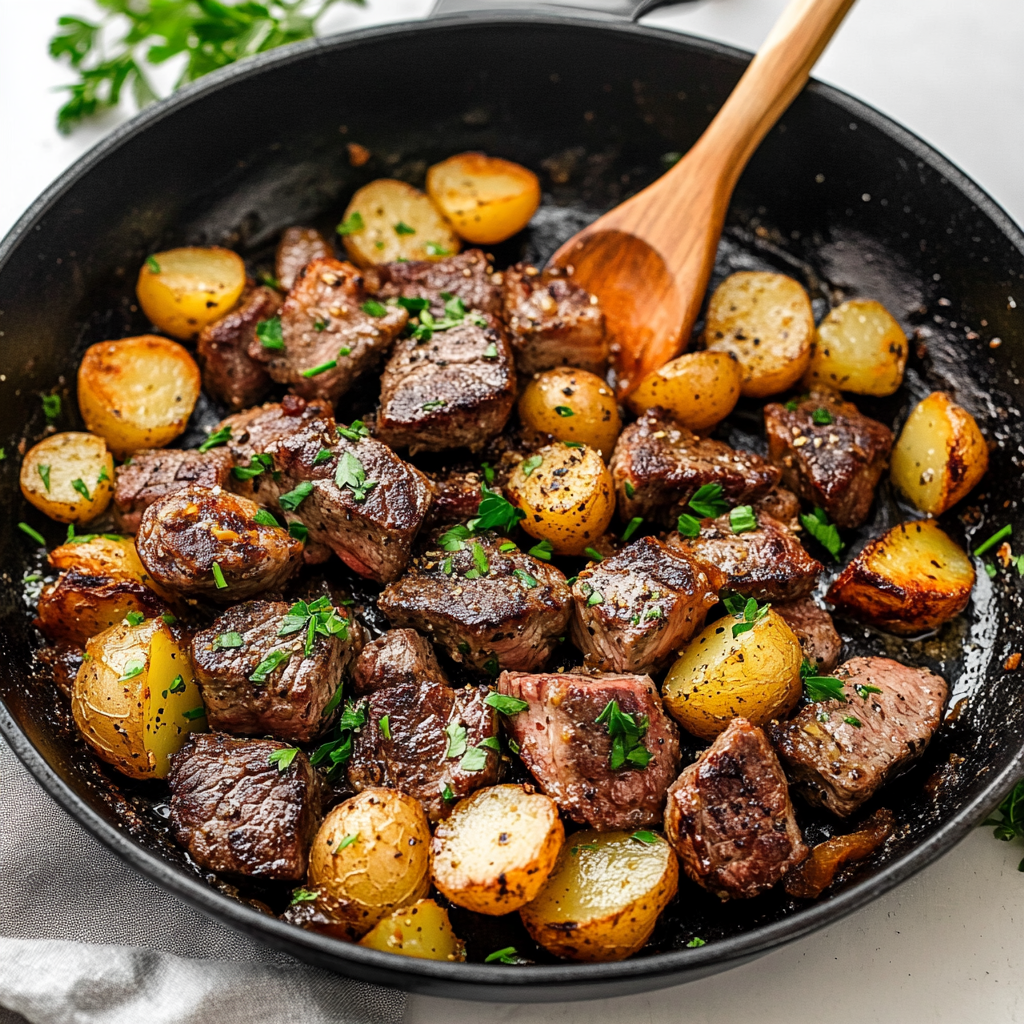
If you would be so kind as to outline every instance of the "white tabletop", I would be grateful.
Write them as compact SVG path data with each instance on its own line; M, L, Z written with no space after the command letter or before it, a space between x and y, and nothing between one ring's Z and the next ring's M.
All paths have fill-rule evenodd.
M553 1023L564 1024L735 1024L747 1013L759 1024L928 1024L1024 1022L1024 876L1016 870L1024 848L997 842L986 829L975 833L939 862L875 903L831 928L726 974L653 994L589 1003L526 1006L469 1004L424 997L410 998L405 1024ZM1024 222L1024 8L1023 0L860 0L816 70L816 76L843 88L886 112L931 142L988 190L1020 222ZM113 116L64 140L51 127L59 98L51 89L67 79L67 72L46 57L46 43L58 14L94 12L85 0L0 0L0 236L53 178L119 120ZM686 31L755 49L785 0L706 0L651 13L645 23ZM336 8L326 25L337 28L421 16L431 0L370 0L367 9Z

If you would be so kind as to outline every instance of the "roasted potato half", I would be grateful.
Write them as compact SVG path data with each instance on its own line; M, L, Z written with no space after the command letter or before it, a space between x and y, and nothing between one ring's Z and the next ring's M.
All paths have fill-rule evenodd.
M417 800L394 789L370 788L334 807L324 820L314 840L310 854L309 881L334 897L357 907L364 913L362 932L368 931L395 908L409 907L428 894L430 883L429 853L431 836L425 813Z
M785 275L759 271L745 271L732 274L717 288L710 299L704 336L708 350L735 354L742 371L741 392L746 397L763 398L787 390L800 380L808 366L814 332L814 319L809 297L799 282Z
M561 441L582 442L599 453L606 461L611 455L622 426L619 410L612 390L602 378L588 371L572 368L558 368L536 374L524 389L517 406L522 423L529 429L549 434Z
M859 394L885 396L893 394L901 385L908 354L907 339L900 325L879 302L871 300L849 300L831 310L818 327L812 348L810 362L804 380L808 388L823 386Z
M344 244L350 259L359 266L366 267L401 260L433 260L456 254L461 248L460 240L442 214L426 194L405 182L389 179L378 179L360 188L353 196L345 212L341 226Z
M568 837L552 873L538 896L519 911L522 920L533 939L554 955L575 960L598 962L623 960L635 953L648 941L660 914L678 889L678 860L668 843L662 836L646 831L631 834L625 831L601 832L586 829Z
M533 537L549 541L556 554L580 555L606 531L614 514L615 506L612 478L600 455L589 447L568 447L561 442L541 448L518 465L510 476L507 487L512 501L527 514L520 525Z
M204 327L222 317L234 307L245 288L246 276L244 261L236 252L216 246L178 248L154 254L146 259L140 270L136 288L138 300L144 312L155 326L173 337L183 340L195 339Z
M423 959L452 962L465 961L465 945L454 933L447 911L431 899L423 899L410 906L389 914L378 922L359 942L363 946L385 952Z
M536 175L528 169L510 161L476 152L468 152L453 156L428 169L426 184L428 194L462 238L474 244L487 245L504 241L525 227L539 206L541 198L540 184Z
M639 414L652 407L660 406L670 411L675 420L696 432L708 431L730 414L740 398L744 372L738 359L733 352L710 350L685 353L647 375L627 398L629 406Z
M163 448L183 432L200 394L201 376L196 362L183 346L158 336L145 335L91 345L86 351L78 370L78 399L81 412L88 429L106 440L108 446L119 458L139 448Z
M973 416L942 392L933 392L916 406L908 418L892 452L890 467L892 481L920 510L937 516L961 500L978 484L987 470L989 458L987 444Z
M64 432L51 435L34 446L25 454L20 473L20 484L23 495L30 503L51 518L64 523L84 523L96 518L105 511L111 500L114 475L113 459L103 438L90 433Z
M453 903L482 914L502 915L518 909L536 896L553 868L564 840L564 831L555 801L539 793L525 791L523 785L498 785L479 790L457 804L451 816L436 827L432 843L432 869L434 886Z
M961 612L967 605L975 580L974 568L966 553L931 519L899 524L879 539L869 543L834 581L826 597L840 612L888 632L900 635L914 635L935 629Z
M205 711L186 648L178 644L164 620L155 617L136 625L119 623L87 641L85 658L77 674L72 693L72 713L78 729L98 756L132 779L163 778L169 773L169 756L180 749L190 732L206 730Z
M701 739L712 740L736 717L744 717L759 727L794 710L802 692L800 670L803 654L798 638L782 617L769 609L748 628L734 632L734 627L747 627L742 616L727 615L709 625L688 644L669 672L661 689L666 710L688 731Z

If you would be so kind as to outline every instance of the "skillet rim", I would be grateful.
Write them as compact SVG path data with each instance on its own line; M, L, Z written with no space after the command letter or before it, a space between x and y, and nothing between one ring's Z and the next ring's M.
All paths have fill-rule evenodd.
M463 999L554 1002L570 998L601 998L680 984L733 967L845 917L925 868L970 833L1024 770L1024 749L1018 749L1004 768L976 784L976 794L926 840L837 895L775 921L695 949L678 950L612 963L517 966L514 971L499 965L431 962L383 953L300 929L238 903L159 857L96 812L59 777L0 700L0 731L18 758L51 797L105 846L154 882L206 914L301 959L363 980L441 994ZM577 14L500 10L455 14L357 29L276 49L212 73L119 125L65 171L33 202L0 243L0 277L14 251L71 187L127 141L141 134L170 114L233 83L306 58L318 52L344 50L367 41L401 37L458 26L548 25L633 35L744 63L753 56L747 51L682 32ZM991 196L927 142L880 112L840 90L812 79L806 88L889 137L897 145L949 180L1024 257L1024 233Z

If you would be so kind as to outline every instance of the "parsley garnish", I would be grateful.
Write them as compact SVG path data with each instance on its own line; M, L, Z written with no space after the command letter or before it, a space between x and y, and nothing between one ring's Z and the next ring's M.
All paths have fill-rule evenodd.
M528 550L528 554L533 557L543 561L550 561L553 553L553 547L550 541L545 539L540 541Z
M528 702L514 697L501 694L492 691L484 700L484 704L488 705L503 714L511 716L526 710L529 706Z
M488 753L487 749L480 746L473 746L468 748L460 761L459 766L460 770L467 772L478 772L486 769Z
M369 491L377 485L377 480L367 480L365 470L360 460L350 452L346 451L339 461L334 480L336 485L339 489L350 488L354 501L361 502L365 500Z
M236 631L231 631L226 633L220 634L215 638L212 645L214 649L234 649L241 648L244 642L242 636Z
M433 411L442 408L447 404L446 400L440 399L426 402L420 407L424 411Z
M266 272L259 273L259 276L261 283L270 288L280 292L285 291L278 278L271 274Z
M261 508L253 516L253 521L258 524L271 527L280 528L278 521L268 510Z
M818 702L830 700L846 701L843 681L836 678L817 675L817 668L809 659L803 658L800 668L800 674L808 700Z
M496 344L492 342L486 348L482 356L482 358L489 360L495 360L499 357L499 353Z
M444 729L447 738L446 759L458 758L465 754L468 744L468 730L459 722L453 719Z
M91 500L91 496L87 487L87 486L81 478L75 478L71 483L71 485L75 491L83 496L87 501Z
M591 607L600 604L604 602L603 594L589 583L585 582L581 585L581 590L584 596L587 597L586 606Z
M310 496L313 491L313 483L310 481L302 481L292 490L279 496L279 502L282 508L288 511L296 511L303 501Z
M829 410L823 407L816 407L812 413L812 422L816 425L823 426L833 424L833 417Z
M699 536L701 531L700 521L693 516L687 513L683 513L678 516L677 526L678 532L683 536L690 538L695 538Z
M695 936L686 944L688 948L698 948L706 945L706 941L699 937Z
M133 661L126 666L123 673L118 679L118 681L127 681L140 675L145 669L145 662Z
M159 263L152 254L147 257L145 262L148 269L152 274L161 274L161 268Z
M274 751L270 754L268 760L271 765L276 765L281 774L292 764L299 752L298 748L294 747L286 747Z
M167 613L163 613L160 617L168 626L172 626L176 624L178 620L173 614Z
M1007 524L977 547L973 553L976 557L979 557L1003 540L1012 534L1012 524Z
M273 469L273 457L265 453L260 454L254 454L251 458L249 467L238 466L234 467L232 471L234 476L240 480L248 480L260 475L265 471Z
M400 221L394 225L394 231L398 236L412 235L416 233L415 229L410 226L403 221Z
M626 542L630 541L644 521L643 517L636 516L632 518L624 530L622 536L622 540Z
M378 726L385 739L391 740L391 736L389 719L389 715L384 715L379 719Z
M358 211L354 211L348 217L338 224L335 230L340 236L345 236L365 230L365 222L361 215Z
M38 474L43 481L46 491L49 492L51 488L50 483L50 477L51 469L50 465L40 464L37 467Z
M142 613L135 611L128 611L125 617L127 624L132 627L138 626L145 621L145 617Z
M455 794L450 785L446 782L442 785L441 791L442 799L446 802L452 802L455 798Z
M288 533L294 539L304 543L308 541L309 532L308 527L301 523L293 521L288 524Z
M376 318L380 318L387 315L387 307L375 300L370 299L361 304L361 310L368 315Z
M843 722L858 728L862 728L862 722L854 716L850 715L843 718Z
M57 394L40 394L44 415L48 422L52 422L60 416L62 405L61 395Z
M512 570L512 575L521 582L529 589L534 589L539 585L537 579L524 570L517 568Z
M744 602L741 622L735 623L732 627L732 635L734 639L745 632L752 630L756 624L767 614L769 607L767 603L759 607L756 598L749 598ZM725 607L730 608L727 602Z
M218 446L223 445L232 438L232 428L227 426L209 434L206 440L199 446L198 451L204 453Z
M877 687L865 684L854 684L854 690L863 700L867 700L869 695L873 693L882 693L881 689Z
M469 527L460 524L453 527L443 533L439 539L439 543L443 550L450 552L464 550L465 546L465 541L472 535Z
M632 499L635 494L635 486L628 480L624 482L624 488L627 499Z
M212 564L211 570L217 589L227 589L228 585L221 567L218 562L214 561Z
M352 756L352 732L360 730L368 721L368 704L365 700L358 704L348 701L335 728L335 737L320 745L311 756L310 762L314 767L329 761L328 780L336 775L342 765ZM341 699L342 689L340 685L321 713L321 718L326 718L333 713Z
M800 514L801 523L811 536L828 551L834 560L839 561L839 555L845 546L835 525L830 523L827 514L820 508L815 508L812 514Z
M729 513L731 530L735 534L752 531L757 529L758 525L757 519L752 507L749 505L735 506Z
M337 636L344 642L348 639L349 622L347 618L339 615L328 597L324 595L311 602L299 601L293 604L282 618L278 632L279 636L291 635L305 630L307 634L304 649L305 656L309 657L312 653L316 634L326 637Z
M107 471L107 467L104 465L101 469L96 481L97 485L104 482L108 482L110 478Z
M1012 790L1006 795L994 812L1000 817L990 817L981 823L981 827L994 827L994 837L1002 841L1010 841L1024 835L1024 781L1016 784ZM1018 871L1024 871L1024 859L1018 866Z
M592 547L585 547L584 552L591 561L600 563L604 560L604 556L596 549Z
M369 436L369 432L362 420L355 420L347 427L338 424L336 429L339 434L350 441L357 442L362 439Z
M574 415L573 409L567 406L560 405L555 407L554 411L561 417L566 418Z
M449 250L434 242L428 241L424 243L425 252L429 256L447 256L451 254Z
M330 360L301 372L304 378L310 378L321 374L337 367L337 360Z
M321 448L318 452L313 461L313 465L318 465L331 460L333 458L333 454L330 450Z
M352 833L344 836L338 843L334 852L336 854L358 842L360 837L360 833Z
M513 505L499 492L482 485L481 489L484 496L479 504L477 516L469 522L468 526L472 531L477 532L492 529L509 530L525 517L525 513Z
M308 889L300 888L294 891L289 904L293 906L301 902L308 902L317 900L317 893Z
M496 951L486 956L484 962L489 963L499 962L505 964L517 965L525 962L522 958L518 956L516 947L510 946Z
M479 542L474 541L472 553L474 568L466 572L465 579L474 579L488 575L490 568L490 564L485 550Z
M288 650L275 650L267 654L249 677L250 681L257 684L263 684L278 667L289 660L292 652Z
M428 299L420 297L400 297L396 300L398 305L413 313L418 313L429 307L430 303Z
M326 329L329 324L329 321L320 319L318 318L313 325L314 330L318 333L322 333Z
M183 716L186 720L191 721L206 717L205 707L198 707L182 713Z
M725 513L729 508L728 504L723 500L723 486L718 483L709 483L700 487L688 501L688 506L702 518L714 518Z
M543 456L538 454L528 458L521 463L521 469L524 476L529 477L533 471L540 467L543 462Z
M653 832L646 830L640 830L631 834L630 838L639 842L645 845L654 845L659 841L659 837Z
M642 744L642 738L648 730L649 722L647 716L642 716L638 722L631 714L622 712L616 700L610 700L600 714L595 720L595 724L605 724L612 742L608 765L614 770L628 765L632 768L644 769L654 755Z
M182 675L178 674L170 685L168 691L170 693L180 693L186 691L186 685Z
M285 347L282 329L282 323L280 317L274 317L265 321L257 322L255 333L263 348L274 351L283 351Z

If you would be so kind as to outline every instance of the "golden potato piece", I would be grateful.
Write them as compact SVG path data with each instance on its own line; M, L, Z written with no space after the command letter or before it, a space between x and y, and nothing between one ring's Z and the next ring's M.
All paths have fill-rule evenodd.
M908 342L901 327L884 306L874 300L849 300L830 311L818 327L804 381L807 387L825 386L859 394L882 396L893 394L901 385L908 354Z
M468 152L453 156L428 169L426 184L428 194L463 239L475 244L493 244L506 240L527 225L540 204L541 194L538 177L531 171L513 162L475 152Z
M757 398L770 396L786 390L796 384L807 369L814 332L814 321L809 297L799 282L785 275L759 271L733 273L714 291L709 304L704 334L708 351L732 352L739 361L742 371L741 391L744 396Z
M442 214L426 194L404 182L391 179L378 179L360 188L353 196L345 212L342 223L344 244L350 259L359 266L366 267L401 260L435 260L456 254L461 248L460 240Z
M966 554L932 519L899 524L879 539L869 543L834 581L825 598L841 612L886 631L900 635L914 635L935 629L961 612L967 605L975 579L974 567Z
M96 518L105 511L111 499L114 476L113 459L103 438L87 433L65 432L51 435L29 450L21 465L20 484L23 495L30 503L51 518L64 523L84 523Z
M90 639L72 691L72 715L83 737L99 757L133 779L164 778L169 773L169 756L180 749L190 732L206 730L205 710L186 649L178 644L161 618L153 618L134 626L122 622Z
M447 911L431 899L423 899L409 907L393 912L378 922L360 941L360 945L381 951L422 959L452 962L465 961L465 945L454 933Z
M588 371L564 366L536 374L523 391L518 404L519 418L528 429L550 434L560 441L581 442L599 453L607 462L623 425L613 391L602 378Z
M568 447L563 443L556 443L542 448L518 465L507 482L511 500L527 514L520 524L534 538L550 541L555 554L580 555L606 531L614 514L615 502L611 475L598 453L589 447Z
M892 452L890 467L892 481L920 510L937 516L957 503L978 484L988 468L989 455L986 442L973 416L942 392L933 392L916 406L908 418Z
M201 330L230 311L241 296L246 282L245 263L234 251L215 246L178 248L155 254L147 258L140 270L136 286L137 296L142 309L156 327L179 340L195 339Z
M665 838L646 830L631 834L625 831L601 832L586 829L568 837L551 876L537 898L520 910L521 919L533 939L554 955L575 960L598 962L623 960L635 953L647 942L662 911L678 889L678 861Z
M708 431L731 413L740 397L744 372L734 352L710 351L687 352L647 375L629 396L628 403L638 415L657 405L667 409L675 420L695 432Z
M195 360L181 345L153 334L94 344L87 349L78 370L78 397L81 413L89 430L101 436L119 458L137 449L165 447L183 432L200 393L201 375Z
M798 638L784 619L769 608L751 627L734 635L733 627L747 624L742 616L727 615L708 626L688 644L667 675L661 691L666 710L689 732L702 739L712 740L725 729L733 718L742 716L758 727L767 724L771 719L785 716L795 707L802 693L800 670L803 654Z
M323 822L314 840L310 854L309 881L339 900L343 900L363 911L363 931L368 931L393 909L407 907L426 896L430 887L429 866L430 830L420 802L396 790L370 787L333 808Z
M509 784L483 788L457 804L451 816L436 827L432 845L433 884L453 903L482 914L502 915L516 910L536 897L553 868L564 839L564 831L555 802L543 794L526 792L522 785Z

